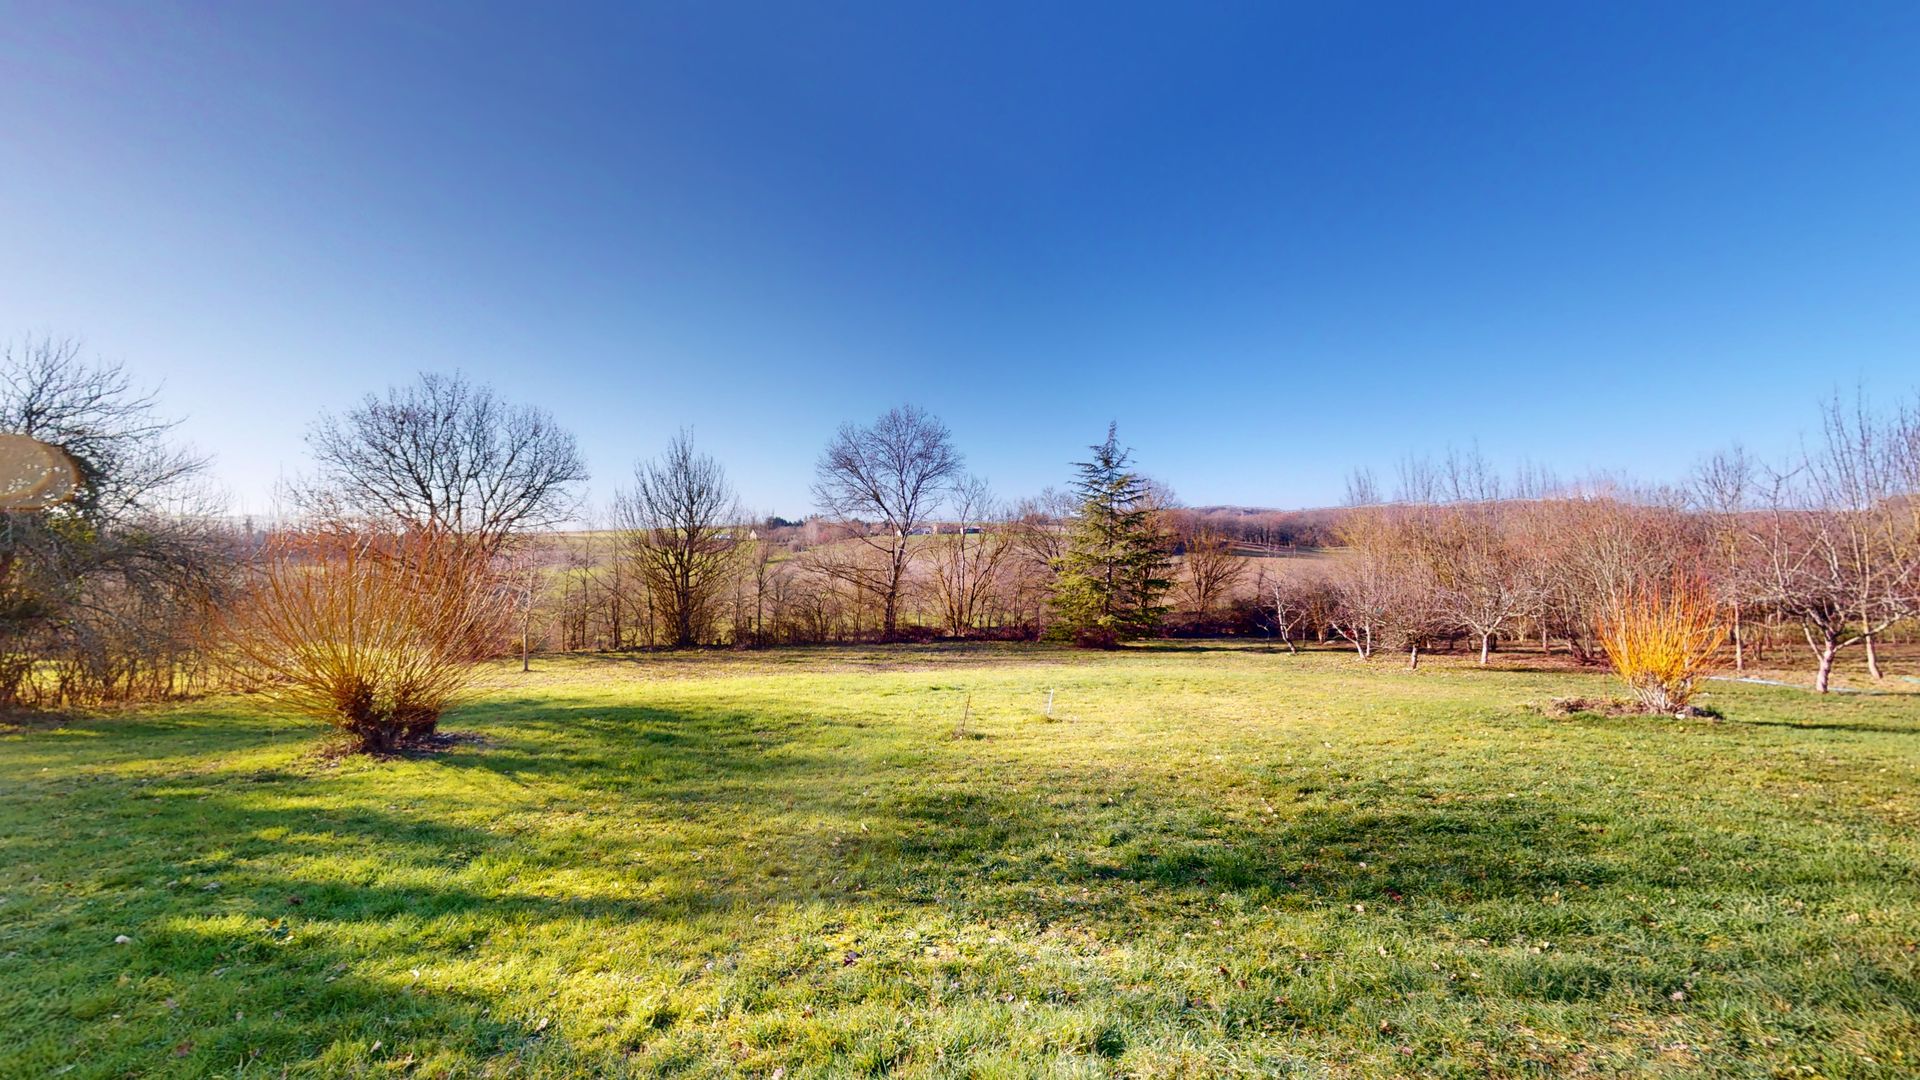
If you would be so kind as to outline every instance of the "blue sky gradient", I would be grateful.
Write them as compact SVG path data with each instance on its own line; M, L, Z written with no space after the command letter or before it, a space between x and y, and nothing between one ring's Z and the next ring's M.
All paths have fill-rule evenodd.
M157 381L241 509L264 509L277 478L304 469L303 429L314 415L426 369L458 369L551 410L581 436L601 499L682 424L725 463L751 506L804 514L813 459L835 425L911 400L945 418L977 471L1010 496L1058 483L1111 417L1143 465L1192 504L1320 505L1338 501L1348 469L1473 441L1492 459L1676 478L1701 454L1735 438L1766 454L1792 448L1824 395L1862 383L1888 401L1920 385L1920 10L1913 4L1115 5L226 5L0 4L0 336L63 333Z

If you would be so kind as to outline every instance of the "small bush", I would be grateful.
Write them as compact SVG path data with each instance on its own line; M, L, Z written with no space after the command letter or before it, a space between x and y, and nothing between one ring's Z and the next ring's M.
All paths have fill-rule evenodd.
M271 539L228 620L229 639L253 678L276 697L301 712L327 720L351 737L354 749L366 752L388 751L432 735L439 717L469 686L474 659L499 638L508 606L499 599L485 554L442 534L419 532L398 535L326 532L280 534Z
M1641 587L1613 599L1598 617L1596 631L1607 657L1643 709L1651 713L1675 714L1687 710L1698 680L1710 671L1727 635L1726 625L1706 586L1695 579L1677 577L1664 588Z

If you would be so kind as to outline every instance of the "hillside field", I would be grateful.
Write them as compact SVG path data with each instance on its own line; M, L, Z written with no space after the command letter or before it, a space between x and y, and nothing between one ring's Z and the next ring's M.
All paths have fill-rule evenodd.
M1088 1076L1915 1076L1920 1059L1920 693L1813 695L1797 688L1716 682L1704 699L1721 719L1553 717L1541 704L1614 692L1601 673L1359 661L1347 652L1165 643L1096 655L1035 646L922 646L550 659L488 671L486 693L442 725L464 736L443 752L379 761L317 753L324 729L239 698L0 729L0 1076Z

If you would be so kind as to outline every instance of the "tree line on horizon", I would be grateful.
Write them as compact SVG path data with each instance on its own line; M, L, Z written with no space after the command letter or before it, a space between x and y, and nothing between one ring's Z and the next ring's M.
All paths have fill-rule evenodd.
M1607 628L1633 603L1696 596L1726 633L1736 669L1801 637L1823 691L1843 650L1861 648L1873 679L1884 675L1881 647L1920 618L1920 410L1825 406L1822 438L1791 462L1762 464L1735 448L1708 461L1682 486L1567 489L1533 473L1504 484L1477 453L1403 462L1393 497L1356 472L1345 508L1302 516L1188 507L1138 469L1112 426L1058 489L1009 503L971 474L948 428L912 405L836 430L815 464L814 516L798 524L744 512L722 465L683 431L635 469L591 532L567 532L587 470L572 434L547 414L459 376L427 375L315 420L308 434L315 467L291 489L296 514L264 531L227 524L200 484L207 463L170 445L170 425L120 367L87 361L72 342L41 340L0 352L0 426L65 447L85 468L80 498L55 508L9 513L0 564L0 705L57 707L197 692L236 667L284 684L329 650L302 627L354 627L388 607L459 612L437 629L394 623L388 654L440 634L429 654L452 664L513 652L972 638L1050 639L1097 647L1166 634L1262 634L1293 649L1307 639L1408 657L1465 644L1480 656L1526 644L1594 663L1616 652ZM336 671L333 710L363 691ZM384 702L377 712L435 712L429 704Z

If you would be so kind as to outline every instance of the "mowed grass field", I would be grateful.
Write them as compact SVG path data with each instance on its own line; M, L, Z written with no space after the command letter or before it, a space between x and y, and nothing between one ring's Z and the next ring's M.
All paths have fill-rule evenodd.
M1417 672L1340 653L1165 645L1088 655L1035 647L923 647L536 661L536 672L489 671L489 693L444 724L476 737L442 753L386 762L316 756L320 727L232 698L0 735L0 1076L1103 1076L1916 1076L1920 1064L1920 695L1814 695L1792 688L1713 683L1720 721L1547 717L1529 703L1610 692L1605 675L1488 670L1441 658Z

